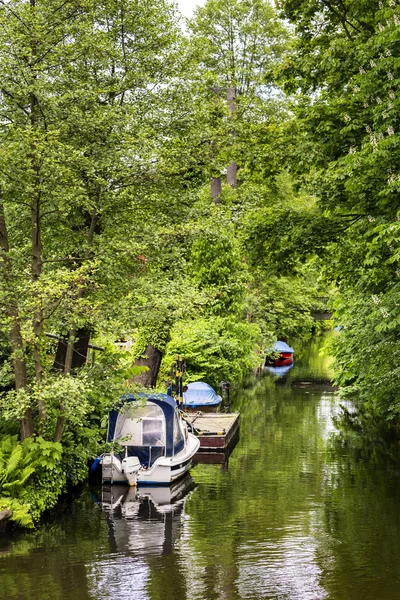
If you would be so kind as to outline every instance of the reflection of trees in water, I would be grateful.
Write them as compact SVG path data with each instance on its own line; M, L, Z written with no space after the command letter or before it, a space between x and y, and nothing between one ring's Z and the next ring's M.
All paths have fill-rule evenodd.
M332 362L332 358L326 355L325 349L336 332L332 331L328 331L321 335L313 336L308 342L298 341L294 341L296 368L291 371L291 378L314 380L312 379L329 379L332 375L331 366Z
M86 565L93 559L93 555L102 554L107 536L107 529L100 510L93 502L89 492L86 488L81 495L72 502L70 498L53 509L34 531L14 531L5 537L10 543L10 554L0 557L0 598L6 600L68 600L88 600L92 598L89 592Z
M198 589L202 589L203 597L240 598L245 594L253 598L274 597L286 593L295 598L301 584L290 571L296 570L310 588L311 598L322 597L318 581L320 568L314 559L318 546L315 539L315 510L309 505L319 504L322 496L325 450L324 442L326 428L331 425L329 418L333 397L328 395L322 402L321 394L307 393L303 390L292 390L290 386L276 386L272 378L266 377L257 381L255 386L245 390L235 402L234 409L241 411L241 433L240 442L231 456L228 473L222 473L206 465L198 465L193 474L200 487L189 503L191 519L188 524L190 531L185 548L187 555L196 557L196 573Z
M398 559L398 542L400 534L400 469L398 459L398 449L387 445L377 438L363 439L357 432L344 430L329 439L323 501L323 522L325 536L319 547L319 563L324 566L325 584L332 598L377 598L390 600L398 596L398 582L400 578L400 565Z

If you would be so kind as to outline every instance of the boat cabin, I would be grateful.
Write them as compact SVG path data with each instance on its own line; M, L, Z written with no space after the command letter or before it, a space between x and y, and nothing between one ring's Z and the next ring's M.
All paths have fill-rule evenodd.
M165 394L148 395L144 394L123 396L121 407L110 412L107 441L116 443L123 449L114 455L121 459L131 456L136 456L143 467L150 468L156 459L163 456L172 457L183 449L185 445L185 433L176 403L173 399Z

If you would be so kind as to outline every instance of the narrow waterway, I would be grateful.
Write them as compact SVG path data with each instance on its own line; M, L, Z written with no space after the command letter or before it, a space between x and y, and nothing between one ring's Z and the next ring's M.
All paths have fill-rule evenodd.
M0 598L6 600L237 600L241 599L336 600L392 600L400 597L400 467L389 455L361 445L356 436L342 437L335 427L334 417L339 411L339 404L333 392L322 383L328 377L328 360L318 355L322 341L318 337L306 346L296 348L296 364L285 377L277 378L269 374L255 380L235 397L233 409L241 412L240 439L226 464L196 464L189 477L170 491L164 490L138 500L134 493L124 498L117 492L85 489L58 509L36 531L3 536L0 540Z

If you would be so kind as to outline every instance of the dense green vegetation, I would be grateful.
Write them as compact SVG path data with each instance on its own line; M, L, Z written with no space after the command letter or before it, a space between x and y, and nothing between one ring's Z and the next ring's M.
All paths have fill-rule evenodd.
M399 268L399 173L398 169L399 135L398 131L399 37L399 12L396 2L363 2L355 4L289 0L281 3L283 14L294 23L296 32L293 48L281 71L287 91L293 94L301 142L297 147L301 177L318 198L319 224L303 226L304 230L311 232L325 257L326 276L335 283L339 292L336 302L336 321L343 327L333 347L336 358L336 375L344 396L352 398L357 408L356 418L359 424L397 428L399 416L399 373L398 364L399 316L397 304Z
M7 437L4 453L23 457L12 466L16 481L48 491L48 500L35 504L18 520L25 524L55 502L61 490L85 477L88 459L101 451L107 412L125 389L143 385L164 390L175 354L185 355L188 379L202 378L216 385L222 378L238 382L261 363L265 350L276 338L306 338L320 326L311 314L334 303L342 330L334 345L338 382L358 407L357 417L397 425L399 402L397 287L398 276L397 61L399 18L395 4L364 2L355 6L306 0L282 1L277 12L266 0L208 0L186 25L169 0L128 0L86 1L14 0L0 5L0 358L0 405L4 435L19 422L20 441ZM31 440L47 445L65 476L44 478L39 450L29 458ZM8 476L0 480L0 508L21 497L17 486L5 487ZM89 341L102 348L94 361L86 361ZM117 340L131 342L129 351L113 344Z

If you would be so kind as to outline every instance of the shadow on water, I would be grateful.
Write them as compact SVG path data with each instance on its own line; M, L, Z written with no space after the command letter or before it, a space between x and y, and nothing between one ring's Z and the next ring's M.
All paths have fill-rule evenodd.
M296 348L296 363L287 376L277 379L269 374L253 380L233 398L233 409L241 412L240 439L224 469L218 464L196 464L183 488L157 494L156 490L129 491L125 488L97 491L97 498L92 497L88 488L53 514L34 532L16 533L0 540L0 598L10 600L126 600L269 600L391 600L400 597L400 564L398 560L398 540L400 536L400 471L395 455L386 454L375 444L365 444L354 432L338 431L334 420L341 410L334 392L293 384L299 381L323 382L329 379L329 365L319 353L320 339L303 348Z

